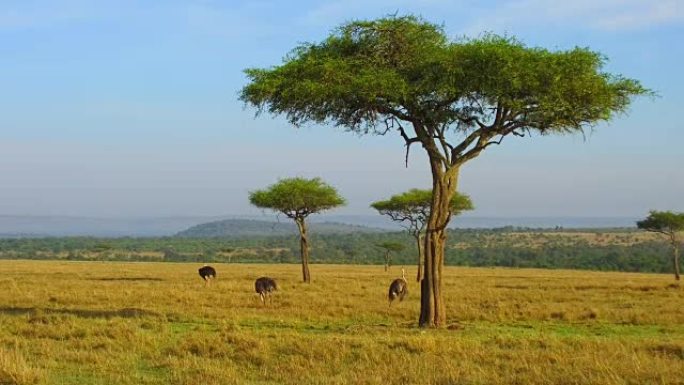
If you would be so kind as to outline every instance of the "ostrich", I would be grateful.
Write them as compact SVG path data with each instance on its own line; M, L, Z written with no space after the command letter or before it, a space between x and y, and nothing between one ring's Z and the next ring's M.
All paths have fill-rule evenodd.
M389 306L391 306L392 301L397 298L399 298L399 301L403 301L404 297L408 294L407 282L405 278L405 270L406 269L402 268L402 278L398 278L393 280L389 288L388 299L389 297Z
M270 296L270 293L278 289L277 283L274 279L267 277L259 277L255 282L255 289L256 293L258 293L263 304L265 304L265 300L266 296Z
M216 278L216 270L212 267L208 265L205 264L203 267L198 270L199 274L205 281L205 286L208 286L212 280Z

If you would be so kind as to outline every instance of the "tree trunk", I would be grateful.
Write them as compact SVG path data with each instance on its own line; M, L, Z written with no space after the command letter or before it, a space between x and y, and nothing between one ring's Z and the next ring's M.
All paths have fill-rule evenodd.
M679 253L679 247L676 243L674 244L673 245L673 261L675 278L678 282L680 279L680 274Z
M423 276L423 271L422 267L423 261L423 234L419 233L415 235L414 236L416 240L418 252L417 271L416 282L420 282Z
M442 283L441 279L444 262L446 239L446 228L449 222L451 215L449 204L456 190L458 179L458 169L457 165L444 171L441 161L437 159L430 159L433 179L433 193L430 216L428 220L425 238L423 279L421 281L421 309L419 323L420 327L439 327L444 326L446 320L445 307L442 295Z
M391 251L387 250L385 256L385 272L387 272L389 268L390 264L390 252Z
M302 265L303 283L310 283L310 275L308 263L309 263L309 250L308 245L307 230L304 218L296 219L295 221L298 227L300 234L300 252Z

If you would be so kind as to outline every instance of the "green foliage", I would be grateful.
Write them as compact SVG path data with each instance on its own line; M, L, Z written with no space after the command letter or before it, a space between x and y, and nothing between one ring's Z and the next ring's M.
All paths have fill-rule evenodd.
M451 187L434 196L440 200L431 206L432 214L444 223L430 222L427 229L434 247L425 250L435 258L426 259L432 266L428 271L434 276L423 282L420 325L442 325L445 321L440 286L445 240L443 230L451 217L443 209L457 185L458 167L479 155L487 147L500 144L509 135L524 136L533 131L543 134L581 131L626 110L633 96L651 93L636 80L603 72L604 57L586 48L557 51L528 47L513 38L490 34L481 38L450 41L441 27L413 16L392 16L371 21L355 21L344 24L321 43L305 43L293 50L280 66L264 69L246 69L249 83L243 88L240 99L261 111L284 115L296 127L308 122L333 124L360 134L372 133L383 134L396 129L405 141L407 157L411 144L420 143L430 160L435 189L445 186ZM458 139L449 138L455 131Z
M653 210L646 219L637 222L637 227L648 231L662 234L667 237L672 248L672 257L675 279L679 281L680 279L679 254L681 245L678 233L684 230L684 213L675 213L668 211L657 211Z
M481 229L473 230L462 229L449 232L445 264L465 266L491 266L604 270L669 273L672 269L670 261L659 257L668 252L668 245L656 240L605 244L601 245L570 235L573 231L563 230L564 237L555 237L556 232L527 229L502 228L490 230ZM83 237L0 239L0 259L33 259L37 260L58 259L112 261L187 262L298 263L299 238L293 234L288 236L260 236L236 238L187 238L175 237L153 238L124 238L106 239ZM320 234L314 232L311 237L316 246L311 252L312 263L373 264L384 264L383 256L378 253L378 245L386 242L403 244L404 249L392 252L395 264L412 264L415 260L414 243L401 232L374 233ZM634 232L622 230L611 238L633 239ZM612 233L602 230L594 233L598 239ZM110 246L109 250L99 251L103 242ZM525 241L514 241L527 236Z
M282 213L291 218L306 218L309 214L318 213L345 204L345 200L339 195L335 188L325 183L319 178L308 179L299 177L283 179L263 190L252 191L249 195L249 199L252 204L258 207L271 209Z
M635 80L601 71L606 60L600 53L578 47L569 50L555 51L525 45L512 37L489 34L479 38L450 41L441 27L414 16L392 17L368 21L355 21L344 24L320 43L305 43L294 49L279 66L263 69L252 68L245 71L250 82L243 88L240 98L246 103L273 114L284 114L293 125L300 125L308 122L333 124L360 133L386 133L391 126L387 124L388 119L416 123L443 131L447 127L463 132L489 124L489 133L479 132L475 138L497 135L520 134L531 130L543 133L578 131L599 121L611 119L615 113L625 112L632 96L652 93Z
M388 215L394 220L401 220L404 216L409 217L414 217L427 218L429 214L432 200L432 190L422 189L412 189L406 192L392 196L387 200L377 201L371 204L371 207L375 209L381 214ZM450 207L452 215L458 215L464 211L475 209L469 196L456 192L450 202Z
M674 213L670 211L658 211L652 210L646 219L637 222L637 227L644 230L668 234L684 231L684 213Z
M390 217L393 221L405 223L408 232L414 236L420 235L424 230L428 217L429 217L433 194L431 190L416 189L412 189L408 191L400 194L394 195L387 200L372 202L371 207L377 210L380 214ZM451 215L458 215L463 211L475 209L469 196L456 192L450 202Z
M387 251L388 252L399 252L403 250L404 250L405 246L404 244L397 242L387 241L377 244L376 246L381 248Z

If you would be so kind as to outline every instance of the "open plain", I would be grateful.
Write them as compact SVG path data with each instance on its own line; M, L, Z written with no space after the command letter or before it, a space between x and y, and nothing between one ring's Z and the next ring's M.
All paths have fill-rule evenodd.
M400 272L400 265L384 273L382 266L311 265L312 284L302 284L300 266L284 264L214 264L219 278L207 288L196 271L202 264L38 261L0 261L0 384L474 384L684 384L684 288L675 284L671 275L523 269L446 267L444 274L449 325L439 330L418 329L419 286L409 278L409 297L403 302L387 307L387 286ZM280 289L264 307L254 292L253 280L265 274L277 278ZM415 266L406 266L408 278L415 275Z

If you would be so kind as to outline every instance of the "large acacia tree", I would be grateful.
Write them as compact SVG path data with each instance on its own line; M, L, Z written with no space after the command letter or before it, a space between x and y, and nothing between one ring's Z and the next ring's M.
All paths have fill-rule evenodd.
M637 227L644 230L662 234L667 237L673 252L672 258L675 280L680 281L680 264L679 260L681 241L678 234L684 232L684 213L675 213L668 211L650 211L648 218L637 222Z
M449 204L457 189L461 167L490 147L500 144L505 137L579 132L626 110L633 96L649 93L638 81L601 71L605 60L601 54L584 48L555 51L527 46L511 37L488 35L475 39L449 40L442 27L412 16L397 17L393 16L370 21L354 21L342 25L321 42L301 44L288 54L282 64L273 67L247 69L248 84L242 89L241 100L257 108L257 113L283 114L295 127L308 123L332 124L359 134L396 132L404 139L407 153L413 144L419 144L427 155L432 177L432 199L425 240L424 276L421 282L421 308L419 324L423 326L439 326L445 323L446 315L442 292L442 274L447 225L450 219Z
M385 215L394 221L402 223L410 235L414 237L417 247L418 255L416 279L418 283L422 279L423 249L423 243L426 225L429 217L432 200L432 190L418 189L411 189L409 191L391 196L390 199L373 202L370 206L377 210L380 214ZM461 214L461 212L474 209L471 199L467 195L456 192L452 197L449 208L452 217Z
M309 215L343 205L345 201L338 193L335 188L325 183L319 178L308 179L298 177L282 179L265 189L250 192L249 197L250 202L257 207L270 209L281 213L294 220L299 231L300 237L300 249L302 268L303 282L310 283L309 260L309 243L306 219Z

